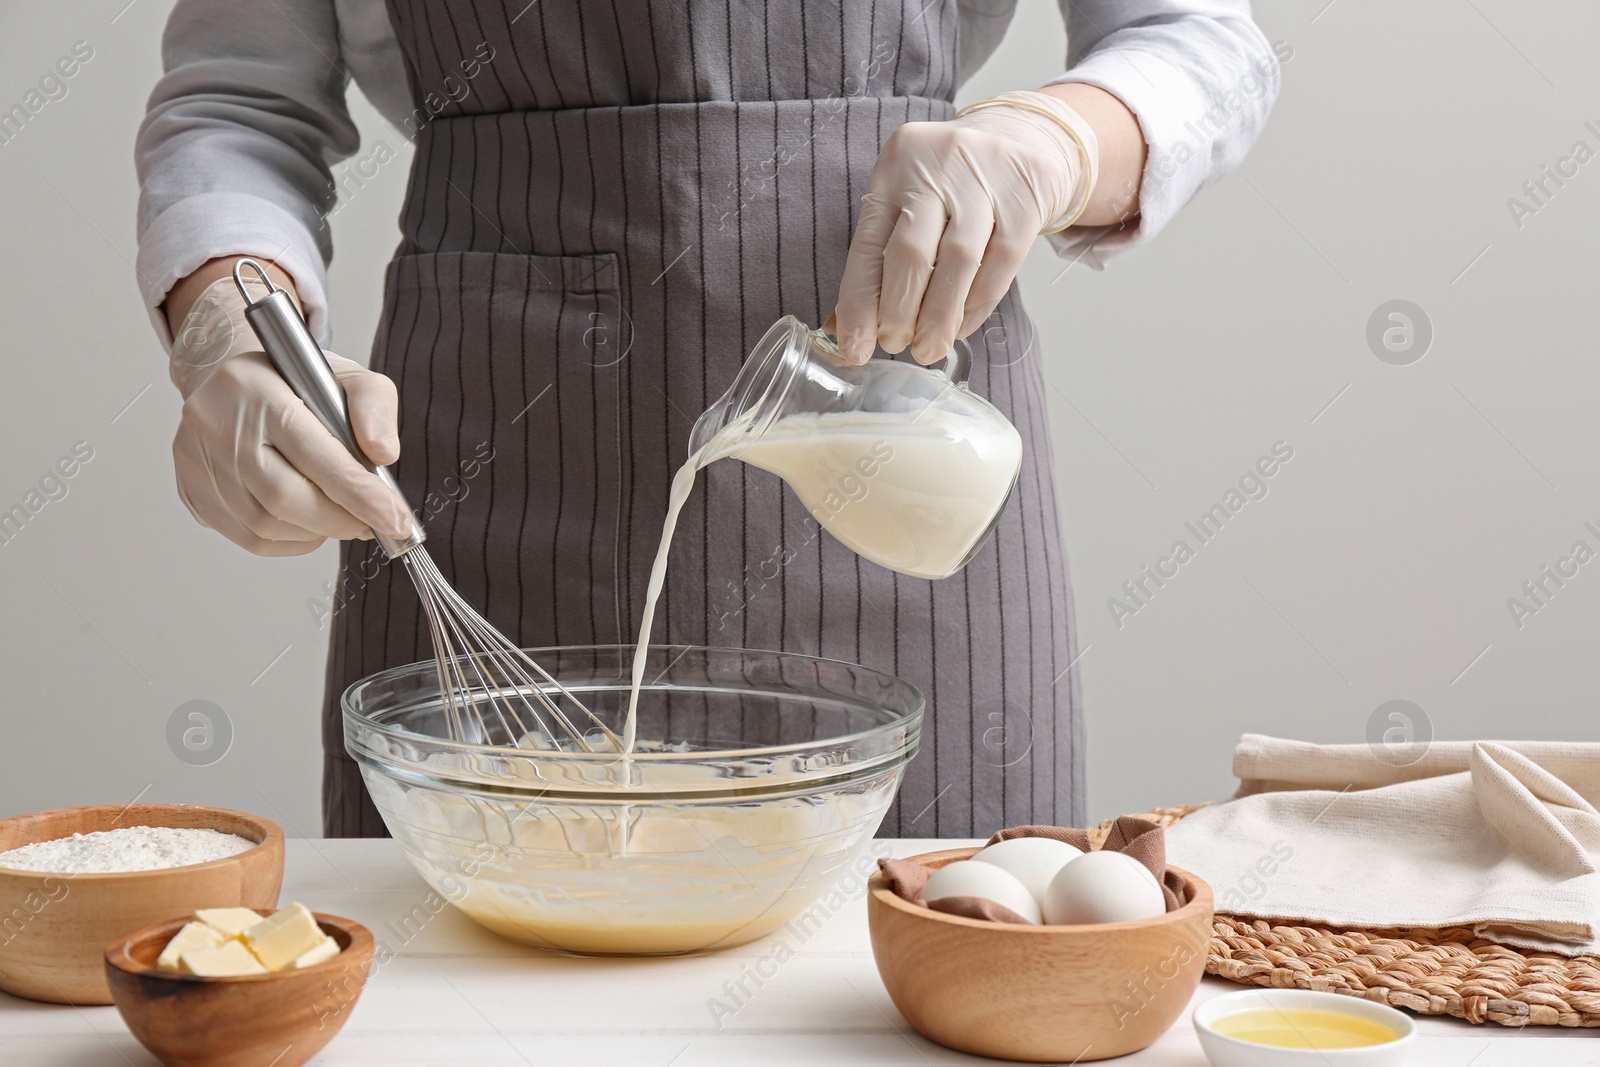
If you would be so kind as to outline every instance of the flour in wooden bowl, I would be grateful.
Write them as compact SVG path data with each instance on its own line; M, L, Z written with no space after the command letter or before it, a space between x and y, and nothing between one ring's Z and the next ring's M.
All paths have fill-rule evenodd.
M255 847L256 841L210 829L134 826L32 843L0 854L0 867L45 873L68 874L126 873L179 867L227 858Z

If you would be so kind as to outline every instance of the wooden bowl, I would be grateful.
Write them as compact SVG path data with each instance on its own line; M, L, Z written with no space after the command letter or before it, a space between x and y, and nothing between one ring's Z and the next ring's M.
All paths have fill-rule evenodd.
M314 912L321 929L338 943L342 951L332 959L304 969L230 978L202 977L157 969L159 953L184 924L183 919L150 926L119 938L104 949L104 972L119 1013L138 1041L167 1067L299 1067L323 1048L341 1029L364 986L375 947L367 928L354 921Z
M192 914L197 908L235 906L272 909L277 905L283 872L284 842L281 830L269 820L229 809L163 804L62 808L0 820L0 851L83 833L137 826L215 829L258 842L257 847L228 858L181 867L113 874L60 874L0 868L0 990L34 1000L85 1005L112 1003L101 960L106 945L120 934L158 922Z
M935 1042L970 1054L1006 1059L1071 1063L1121 1056L1148 1047L1180 1017L1202 978L1212 927L1213 894L1208 885L1190 873L1173 868L1188 882L1191 900L1180 909L1146 920L1088 925L1019 925L988 922L945 914L901 900L888 887L881 872L870 880L867 904L871 941L878 970L895 1005L916 1030ZM927 853L911 859L934 868L973 856L976 847Z

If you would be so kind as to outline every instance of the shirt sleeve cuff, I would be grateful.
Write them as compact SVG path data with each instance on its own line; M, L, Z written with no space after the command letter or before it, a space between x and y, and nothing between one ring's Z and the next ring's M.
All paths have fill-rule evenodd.
M1203 115L1209 106L1191 76L1161 56L1140 49L1121 47L1092 54L1051 84L1078 83L1093 85L1118 97L1136 117L1147 146L1147 158L1141 180L1139 216L1128 225L1071 229L1050 236L1052 246L1065 258L1078 259L1094 269L1103 269L1106 259L1152 239L1215 172L1207 138L1197 138L1190 130L1190 117Z
M323 346L329 342L325 268L313 234L289 212L271 202L252 195L232 192L211 192L188 197L172 205L153 220L140 240L136 266L142 296L162 345L170 348L173 339L161 306L174 285L213 258L244 255L270 259L292 277L311 332Z

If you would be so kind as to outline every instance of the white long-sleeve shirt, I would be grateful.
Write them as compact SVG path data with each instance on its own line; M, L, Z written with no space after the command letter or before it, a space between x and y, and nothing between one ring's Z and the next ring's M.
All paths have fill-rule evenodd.
M326 219L336 200L330 168L360 148L344 95L352 78L397 130L412 111L404 64L383 0L274 0L269 4L219 4L212 0L178 0L162 38L164 75L153 90L135 148L141 187L137 271L143 296L162 342L171 342L161 306L172 286L212 258L235 255L271 257L293 278L314 333L327 340L326 266L332 252ZM1099 270L1107 256L1152 238L1196 192L1237 165L1258 136L1278 90L1278 58L1251 18L1248 0L1059 0L1068 35L1067 72L1054 81L1091 83L1117 96L1136 116L1148 147L1137 222L1120 228L1074 228L1049 237L1058 252ZM1012 19L1017 0L960 0L960 71L970 74L992 53Z

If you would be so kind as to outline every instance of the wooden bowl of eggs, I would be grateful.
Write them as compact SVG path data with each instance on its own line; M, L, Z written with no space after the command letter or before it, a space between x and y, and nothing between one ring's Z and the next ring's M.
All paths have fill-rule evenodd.
M879 871L868 885L868 919L875 961L894 1004L917 1031L942 1045L979 1056L1028 1061L1083 1062L1125 1055L1149 1046L1181 1016L1202 977L1212 926L1213 895L1209 885L1188 872L1168 867L1186 882L1189 902L1169 912L1155 875L1131 856L1111 851L1080 852L1070 844L1042 838L1016 838L986 847L954 849L909 858L934 870L922 894L924 901L953 896L982 898L1019 914L1029 923L999 922L950 914L901 899Z

